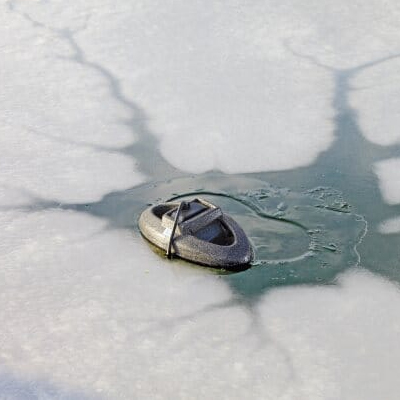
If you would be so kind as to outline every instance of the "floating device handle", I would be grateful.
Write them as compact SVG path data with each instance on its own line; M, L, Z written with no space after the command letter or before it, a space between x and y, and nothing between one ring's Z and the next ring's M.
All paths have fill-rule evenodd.
M176 228L178 223L179 216L181 211L189 206L188 202L182 201L179 206L175 217L174 223L169 240L167 252L167 256L170 260L171 258L171 249L173 240L175 233Z

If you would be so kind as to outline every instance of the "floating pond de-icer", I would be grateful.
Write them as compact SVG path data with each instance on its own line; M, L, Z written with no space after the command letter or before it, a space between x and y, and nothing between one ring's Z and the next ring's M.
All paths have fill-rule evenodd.
M232 269L249 264L253 257L253 251L247 236L239 225L229 216L223 213L220 208L202 199L197 198L191 201L169 202L153 206L145 210L139 218L139 228L144 237L158 247L164 250L169 258L174 255L186 260L200 264L217 268Z

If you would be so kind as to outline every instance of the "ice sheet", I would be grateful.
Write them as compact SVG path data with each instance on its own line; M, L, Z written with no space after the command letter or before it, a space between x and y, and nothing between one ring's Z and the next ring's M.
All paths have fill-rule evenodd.
M400 203L400 158L391 158L379 162L375 164L375 172L379 179L379 183L383 198L388 204L396 204Z
M363 133L368 140L383 146L389 146L400 142L400 132L398 128L400 121L400 82L398 78L398 73L400 66L400 48L396 58L388 60L361 72L353 81L353 89L351 96L353 106L358 112Z
M397 399L398 378L395 366L400 362L400 350L395 346L400 330L400 293L397 286L360 269L343 274L333 287L295 287L268 291L252 306L234 296L226 282L218 277L178 264L168 265L140 243L141 239L126 231L108 230L102 220L74 212L58 211L42 211L28 215L13 212L1 215L1 253L2 277L0 284L1 363L22 380L29 378L32 386L46 378L54 386L104 398L202 399L207 398L236 399L338 399Z
M158 139L161 152L168 162L182 170L196 173L216 169L231 173L289 169L310 164L332 143L333 135L331 100L332 92L332 77L330 72L313 65L310 61L295 54L287 42L294 37L307 37L314 31L308 20L296 20L296 24L292 23L290 9L272 4L256 4L243 7L239 1L225 6L218 2L206 6L200 1L191 2L180 1L155 3L136 2L127 9L124 2L117 2L116 9L122 8L127 13L115 12L106 17L95 15L86 30L79 35L79 41L93 59L101 64L106 63L120 76L129 96L146 110L149 118L149 128ZM123 52L115 44L121 37L130 39Z
M389 234L400 233L400 217L393 217L382 222L378 227L380 232L384 234Z
M110 191L126 189L143 181L144 177L138 171L134 172L135 161L116 150L134 142L134 134L126 123L131 111L111 96L109 88L101 75L92 68L85 67L69 58L72 51L66 40L55 33L34 23L23 8L20 14L10 11L3 3L0 18L0 46L2 50L0 78L2 85L0 97L1 150L0 165L0 183L2 204L13 204L27 202L27 193L47 200L81 202L97 200ZM31 5L34 14L35 6L41 6L37 3ZM12 193L6 193L11 187Z
M199 172L215 169L230 173L289 169L310 164L333 142L333 81L339 75L348 73L349 83L356 86L358 73L371 70L368 64L397 54L400 37L398 26L400 7L396 2L384 3L375 0L367 3L357 1L352 3L311 1L306 4L270 1L245 5L240 1L232 1L227 7L216 1L206 7L203 2L195 1L188 6L184 1L146 4L139 1L129 7L122 3L117 3L125 13L114 12L103 24L93 23L82 33L80 41L94 59L108 63L111 50L113 68L123 80L127 93L148 111L150 127L159 140L162 154L173 165L186 171ZM363 86L359 92L351 92L350 96L361 116L361 123L367 137L380 143L398 141L398 134L392 121L398 115L395 96L388 96L385 88L376 89L379 93L365 91ZM123 53L112 44L122 34L130 39ZM392 64L390 80L393 94L397 89L395 81L396 62ZM386 96L384 119L380 108L384 96ZM92 36L103 39L92 45ZM126 71L127 60L132 67L132 71ZM114 28L118 24L118 33Z
M99 200L105 194L114 190L122 190L142 182L143 176L139 173L134 173L134 161L129 157L110 151L103 151L73 143L44 136L25 127L3 125L0 140L0 145L2 152L0 159L0 186L2 190L0 196L0 202L4 205L15 205L33 202L35 199L50 200L62 202L81 203Z
M350 96L359 113L367 138L383 144L399 141L393 120L398 114L395 102L397 87L393 82L398 61L394 59L375 67L362 70L359 78L356 68L380 58L395 57L399 34L397 23L400 13L398 4L377 2L344 4L314 1L306 6L271 2L243 6L240 1L231 2L228 8L217 2L205 7L203 2L145 2L139 1L129 4L122 0L114 2L103 0L100 6L89 1L75 6L75 12L66 11L61 1L34 3L10 2L13 13L4 13L2 42L7 54L2 72L2 80L7 82L3 96L9 111L7 121L18 119L20 124L52 137L116 148L135 142L135 133L127 121L132 121L132 103L143 108L148 132L158 138L162 155L173 165L185 171L198 172L217 169L230 173L288 169L311 164L333 141L332 109L334 73L346 66L353 75L355 88L361 87ZM12 96L16 82L21 89L18 96ZM382 78L391 84L382 86ZM394 95L388 96L388 88Z
M309 1L219 2L92 0L66 5L63 0L30 2L10 1L0 5L0 267L0 397L37 398L177 399L398 400L400 291L395 284L359 269L344 273L333 286L296 286L267 291L255 303L239 296L223 278L175 263L167 264L129 230L112 230L106 220L72 210L50 209L64 202L85 204L150 179L164 179L143 169L143 159L155 164L162 158L183 171L200 172L216 168L228 173L283 170L309 165L334 142L334 104L341 89L336 78L346 76L354 118L368 139L384 146L399 142L397 91L399 2L392 1ZM374 164L384 199L388 204L400 204L400 158L391 158ZM382 222L381 233L399 233L397 217ZM367 64L390 56L386 63Z

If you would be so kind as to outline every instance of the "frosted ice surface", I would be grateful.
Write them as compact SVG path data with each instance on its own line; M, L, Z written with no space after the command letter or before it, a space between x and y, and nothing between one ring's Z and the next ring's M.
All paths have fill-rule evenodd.
M378 228L381 233L385 234L389 234L400 233L400 217L394 217L384 221L380 224Z
M27 215L20 213L3 213L1 224L6 228L0 231L2 276L0 284L1 363L19 376L49 377L51 382L111 398L201 399L208 398L235 399L352 399L375 400L384 394L386 400L397 399L398 375L393 365L400 363L400 349L395 345L400 329L400 292L395 285L361 270L349 272L341 276L336 286L277 289L265 294L256 307L247 307L245 303L237 303L225 281L199 270L166 266L159 257L138 243L138 238L123 230L107 230L102 220L69 211L43 211Z
M391 158L379 162L375 164L375 171L379 179L379 183L383 198L387 203L392 204L396 204L400 203L400 158Z
M308 34L291 36L291 44L315 60L338 71L343 71L356 68L381 58L394 55L400 50L398 46L400 35L398 27L398 21L400 17L400 4L394 0L383 3L379 0L371 0L367 2L356 0L351 2L339 1L328 1L312 0L302 3L288 1L280 2L280 11L288 15L294 25L299 22L308 24ZM271 2L266 2L266 8L271 6Z
M392 55L400 39L398 27L400 8L396 2L382 6L380 1L350 3L311 1L304 5L287 2L263 2L244 6L240 1L230 2L229 7L217 2L205 7L203 2L191 2L177 1L158 5L136 2L130 8L120 3L124 13L115 12L102 24L93 22L81 36L85 47L89 46L95 59L108 62L111 54L113 68L119 71L131 96L148 110L150 126L159 139L162 153L169 162L185 171L200 172L212 169L219 169L228 173L288 169L309 164L332 143L332 89L334 72L346 68L352 68ZM378 115L380 97L369 96L366 108L364 98L357 100L361 115ZM124 53L111 44L121 35L130 40ZM393 140L393 126L383 140ZM91 46L93 36L103 38ZM368 113L377 104L377 111ZM393 103L389 109L397 112ZM126 69L128 59L131 70ZM114 28L118 24L118 33Z
M351 104L357 109L363 133L367 139L373 142L384 146L400 143L400 130L398 129L400 122L400 82L398 72L400 68L400 48L398 58L392 59L362 71L353 81L353 89L351 93Z
M101 151L94 148L79 145L73 142L65 142L33 132L31 129L24 127L3 125L0 140L0 145L2 152L0 159L0 185L3 189L0 195L0 202L4 205L32 202L35 198L65 202L87 202L99 200L105 194L113 190L122 190L142 182L143 176L138 173L134 173L134 163L131 158L109 151Z
M91 76L89 82L63 91L60 98L68 97L70 89L77 98L85 97L84 112L76 120L72 135L82 140L81 128L85 127L85 137L98 134L113 147L130 139L127 128L113 119L110 123L114 135L101 133L107 126L97 130L96 103L101 91L108 92L98 71L52 57L56 49L67 57L74 53L65 37L59 37L46 27L58 30L68 27L77 31L75 38L82 47L89 62L104 64L115 73L129 97L146 110L149 124L160 141L161 152L171 164L186 171L201 172L212 169L219 169L229 173L288 169L309 164L332 143L332 72L316 64L317 60L332 67L352 67L392 54L392 46L400 39L397 27L398 5L392 5L389 14L376 0L361 7L357 1L345 7L339 3L314 2L294 7L287 2L280 5L267 3L243 6L234 1L228 8L216 3L205 8L203 2L192 2L189 7L185 2L151 4L139 1L134 3L104 1L101 7L95 7L89 2L79 6L75 15L63 10L61 2L37 4L30 13L45 26L29 30L35 35L29 38L46 57L40 68L56 75L58 64L79 74ZM373 118L382 103L375 93L359 92L376 100L365 102L363 97L355 101L365 118ZM397 133L388 121L388 128L373 134L379 141L398 140ZM61 105L66 115L74 115L71 104ZM52 107L49 114L60 120L58 113ZM384 106L397 114L396 104ZM310 19L310 8L319 18ZM119 113L124 114L124 107L120 104ZM27 5L16 3L24 11ZM107 101L113 103L109 96L103 96ZM316 57L314 62L305 56ZM42 79L50 80L46 73Z
M1 150L0 167L0 187L13 189L13 194L3 193L0 198L3 204L13 204L26 201L28 191L33 196L59 201L81 202L97 200L110 191L125 189L143 181L143 176L138 172L134 172L134 160L117 152L118 149L134 142L135 138L125 122L130 116L130 111L110 95L109 87L99 72L74 61L70 56L74 56L73 49L67 40L46 28L36 24L16 13L4 12L4 3L0 15L0 46L2 50L0 78L2 85L0 97Z
M172 373L170 366L165 370L162 365L177 354L167 346L178 346L183 339L186 343L186 332L174 329L174 321L191 314L201 313L204 308L229 300L230 295L228 289L215 277L193 269L180 270L168 269L160 258L126 231L108 231L103 221L74 212L58 211L44 211L30 214L11 212L1 214L1 245L0 262L2 266L0 323L2 327L0 334L2 344L0 361L20 376L50 377L53 381L73 387L88 388L92 391L103 391L121 398L135 398L135 393L151 392L152 382L157 382L158 368L164 373ZM234 324L243 325L243 311L238 310L230 321ZM169 385L167 376L158 381L158 385ZM194 322L188 321L184 324L190 327Z
M333 142L332 101L335 68L351 68L392 54L400 39L398 2L360 1L257 2L250 4L240 2L162 1L90 0L66 6L64 1L10 2L1 4L0 21L0 149L0 205L11 206L36 202L92 202L111 192L128 188L147 179L136 165L137 159L127 150L145 133L159 141L160 151L169 162L182 170L198 172L217 168L228 173L290 169L312 163ZM235 298L225 280L199 270L167 265L128 230L111 230L105 221L82 213L61 210L0 212L0 380L12 374L5 387L0 384L0 397L7 395L8 387L22 388L17 381L46 382L50 385L112 399L211 399L398 400L398 385L400 300L398 286L360 270L342 274L336 286L277 289L264 295L253 308ZM377 143L392 144L398 141L395 71L397 60L361 73L351 96L367 138ZM384 198L389 204L400 203L400 159L390 159L375 164ZM397 230L397 220L382 222L381 231Z
M400 324L392 319L397 318L399 311L392 306L400 301L398 287L371 274L356 269L341 276L336 287L329 289L321 287L317 288L291 289L278 290L265 298L265 303L260 306L261 312L265 320L265 326L288 353L294 369L294 380L290 382L286 398L293 398L334 399L375 399L381 397L395 399L398 394L395 373L392 366L399 362L400 352L397 348L392 354L392 341L400 329ZM390 329L385 329L386 320L393 324Z
M260 3L243 7L236 1L228 6L216 2L206 7L202 1L191 2L179 1L159 4L134 2L127 11L123 1L118 3L128 14L116 12L109 15L100 23L98 14L80 36L80 43L89 50L90 57L102 63L106 62L122 77L127 93L147 110L150 128L159 140L162 154L171 164L185 171L196 172L218 169L228 173L273 170L283 170L310 164L321 152L329 147L333 139L331 99L332 91L332 78L330 73L293 53L285 42L293 37L307 37L314 31L308 20L298 20L293 24L293 16L288 9ZM125 44L123 53L115 44L122 36ZM95 44L92 37L98 38Z

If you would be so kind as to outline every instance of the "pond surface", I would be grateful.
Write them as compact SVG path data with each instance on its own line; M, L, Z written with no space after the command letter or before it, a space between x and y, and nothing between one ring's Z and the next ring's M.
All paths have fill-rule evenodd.
M400 333L400 95L400 5L396 0L359 2L337 1L166 1L89 0L66 5L62 0L25 1L9 0L1 4L0 21L0 111L0 346L0 398L26 399L283 400L399 400ZM138 216L149 204L200 195L222 207L244 227L255 249L255 260L249 269L236 273L204 268L176 259L171 261L148 245L137 229Z

